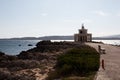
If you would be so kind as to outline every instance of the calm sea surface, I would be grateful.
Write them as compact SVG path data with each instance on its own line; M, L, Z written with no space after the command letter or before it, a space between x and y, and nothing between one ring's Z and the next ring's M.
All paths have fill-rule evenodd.
M24 51L32 48L35 47L36 43L40 41L38 40L0 40L0 51L4 52L5 53L10 55L14 55L18 54L22 51ZM28 44L32 44L32 46L28 46Z
M1 51L7 54L12 55L16 55L20 53L21 51L25 51L34 47L35 47L36 43L40 41L41 40L0 40L0 51ZM120 45L120 40L92 40L94 41L103 42L107 44L109 44ZM63 40L53 40L56 41L65 41ZM32 44L32 46L28 46L28 44ZM72 40L67 40L70 41L74 41Z

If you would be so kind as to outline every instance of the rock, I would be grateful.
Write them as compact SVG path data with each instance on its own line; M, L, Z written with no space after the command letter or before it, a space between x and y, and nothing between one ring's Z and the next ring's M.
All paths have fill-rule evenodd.
M32 44L28 44L28 46L34 46Z
M0 56L2 56L6 54L2 52L1 53L0 51Z
M65 51L70 48L76 47L80 47L80 45L68 42L52 42L49 40L45 41L37 42L36 47L35 47L29 50L25 51L23 51L19 54L15 56L6 55L5 53L0 52L0 66L2 69L6 67L7 69L5 71L3 70L4 73L3 74L1 74L0 79L1 80L5 80L1 77L3 75L4 79L6 76L6 78L10 78L12 80L36 80L34 79L41 80L45 80L45 78L49 75L47 74L51 71L55 71L54 65L55 67L57 60L57 56L58 56L64 53L64 51ZM28 46L32 46L32 44L28 44ZM1 71L0 73L3 73ZM19 46L21 46L20 44Z
M20 46L21 46L21 44L17 45Z

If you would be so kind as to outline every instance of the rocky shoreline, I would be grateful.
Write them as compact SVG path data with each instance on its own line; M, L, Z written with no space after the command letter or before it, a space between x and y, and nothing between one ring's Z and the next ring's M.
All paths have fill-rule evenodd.
M76 47L80 47L83 45L79 43L67 42L57 42L45 41L41 41L36 44L36 47L27 51L23 51L19 54L15 56L7 55L4 53L0 52L0 80L19 80L17 79L22 80L45 80L45 78L49 75L47 74L51 71L54 71L54 67L56 63L57 59L57 55L58 56L62 54L69 49Z

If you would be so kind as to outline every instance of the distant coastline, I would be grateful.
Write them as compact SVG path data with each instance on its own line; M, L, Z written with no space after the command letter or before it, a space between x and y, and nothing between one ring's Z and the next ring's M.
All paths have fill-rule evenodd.
M0 40L74 40L74 36L70 35L71 36L50 36L36 37L28 37L14 38L1 38ZM91 39L96 40L120 40L120 35L118 36L114 35L116 36L111 36L107 37L109 36L103 37L94 37Z

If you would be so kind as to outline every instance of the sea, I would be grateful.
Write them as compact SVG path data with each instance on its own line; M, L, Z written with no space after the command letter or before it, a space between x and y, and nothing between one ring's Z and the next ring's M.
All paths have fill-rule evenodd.
M38 42L42 40L0 40L0 51L6 53L4 54L12 55L16 55L20 53L21 51L25 51L35 47ZM102 42L106 44L119 45L120 45L120 40L94 40L92 41ZM51 40L54 41L74 41L72 40Z
M0 40L0 51L6 53L4 54L12 55L16 55L20 53L21 51L25 51L32 48L36 46L36 43L40 41L41 40Z

